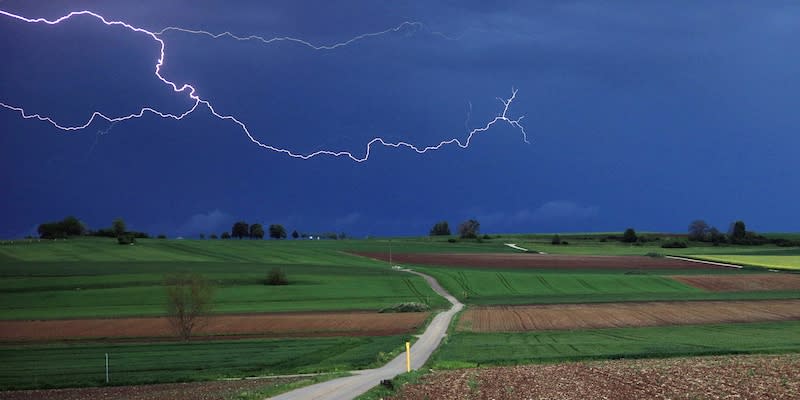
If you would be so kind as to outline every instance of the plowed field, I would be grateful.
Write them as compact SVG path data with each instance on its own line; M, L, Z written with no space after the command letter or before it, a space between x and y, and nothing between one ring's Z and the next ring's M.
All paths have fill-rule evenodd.
M670 276L675 279L685 284L706 290L719 292L732 291L758 291L781 290L800 290L800 274L770 273L772 274L721 275L702 275Z
M463 331L484 332L512 332L545 330L681 325L716 323L756 322L790 320L800 320L800 300L776 300L772 301L714 301L578 304L554 305L479 307L469 309L459 320L458 328Z
M465 254L455 253L436 253L432 254L418 253L392 254L392 263L411 264L470 267L529 268L575 269L719 269L725 267L673 259L638 256L593 256L522 254L516 253L485 253ZM353 254L388 261L389 257L388 253L369 253L364 252Z
M800 355L779 356L735 356L653 360L621 360L585 363L573 363L446 371L439 372L423 377L420 383L406 386L392 400L513 399L558 399L562 400L611 399L623 400L656 399L800 399Z
M196 331L198 335L207 336L301 337L306 336L378 336L393 335L413 332L422 325L429 313L403 313L391 314L347 312L331 312L329 313L286 313L213 316L208 319L206 324ZM118 319L85 319L26 321L0 321L0 341L39 341L73 339L104 338L114 339L172 337L174 334L167 318L122 318Z

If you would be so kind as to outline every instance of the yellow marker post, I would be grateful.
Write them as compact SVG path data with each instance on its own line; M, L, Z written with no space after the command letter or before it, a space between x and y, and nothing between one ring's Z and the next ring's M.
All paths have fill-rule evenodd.
M410 342L406 342L406 354L407 368L407 372L410 372L411 370L410 357Z

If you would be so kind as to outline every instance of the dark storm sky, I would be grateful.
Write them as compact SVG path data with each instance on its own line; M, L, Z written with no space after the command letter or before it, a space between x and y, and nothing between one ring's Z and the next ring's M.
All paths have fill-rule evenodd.
M74 214L96 229L121 215L134 230L189 236L227 231L234 220L285 224L289 230L347 232L354 235L424 235L435 221L477 218L487 232L608 231L634 227L641 230L684 231L691 220L701 218L725 230L731 220L743 219L757 231L797 231L800 224L800 135L800 6L796 2L686 1L654 2L624 1L482 2L452 1L434 5L430 2L348 1L338 5L328 1L168 2L39 2L0 0L0 9L28 17L55 18L83 8L154 31L170 26L249 35L298 37L318 44L330 44L416 20L426 27L370 38L333 51L317 51L291 43L239 42L171 32L162 35L168 46L163 76L179 84L190 83L222 113L234 115L247 124L258 140L303 154L321 149L346 150L363 156L365 143L375 136L426 146L454 137L464 139L468 129L480 127L503 110L496 97L509 97L513 86L519 90L509 116L522 116L532 144L525 144L517 130L501 124L475 138L470 149L450 147L420 155L405 149L375 148L366 163L322 156L304 162L250 144L240 128L201 109L179 122L150 115L112 126L102 120L81 131L67 133L0 108L0 174L2 181L0 237L16 237L34 232L36 224ZM146 35L104 25L91 17L76 17L57 26L29 24L0 16L0 101L54 118L65 125L83 124L95 109L118 117L151 105L166 112L181 113L191 105L185 94L175 94L153 75L159 45Z

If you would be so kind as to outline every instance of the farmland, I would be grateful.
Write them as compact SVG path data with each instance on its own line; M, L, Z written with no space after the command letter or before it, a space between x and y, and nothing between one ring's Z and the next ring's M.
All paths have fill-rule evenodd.
M800 381L796 373L800 366L800 358L796 355L771 356L696 357L660 360L619 360L458 370L437 372L422 378L419 383L404 387L398 395L390 397L395 400L420 400L432 398L445 400L470 398L491 399L515 399L522 398L580 400L592 398L605 399L644 399L657 398L680 399L713 399L752 398L787 399L800 397Z
M425 325L428 313L380 314L376 311L400 302L422 302L436 308L446 304L420 277L390 270L386 264L340 252L343 244L375 249L385 243L306 241L302 242L141 240L134 246L119 246L112 240L76 239L63 241L24 241L0 244L0 349L5 369L0 372L0 388L92 386L103 383L102 354L111 354L112 384L194 381L226 377L348 370L373 366L401 349L405 339ZM198 339L188 343L177 343L164 317L166 300L163 284L165 274L186 271L200 273L214 285L213 314L197 332ZM283 286L265 285L266 274L275 267L284 270L291 284Z
M470 332L492 332L533 331L576 329L651 326L666 326L719 323L800 320L800 300L764 300L760 301L709 301L679 302L638 302L590 304L542 305L494 307L474 307L463 314L459 321L458 330Z
M403 342L424 326L431 313L378 314L377 310L401 302L427 303L435 312L448 304L418 276L392 270L389 265L400 264L435 277L443 287L468 306L429 363L435 367L485 366L615 358L641 358L750 353L800 353L797 274L769 273L761 268L733 269L663 258L664 250L648 243L641 247L572 237L570 245L550 246L542 237L514 237L450 243L444 239L397 239L328 241L142 240L134 246L120 246L109 240L87 239L47 242L0 243L0 354L6 362L0 371L0 389L103 385L102 354L111 354L112 385L209 380L225 377L343 371L377 366L401 350ZM163 284L166 273L199 272L214 285L213 312L192 342L175 341L164 317L166 300ZM791 258L796 250L775 247L705 246L666 253L696 257L742 255ZM265 285L266 274L275 267L285 271L291 283L285 286ZM508 241L556 255L526 254L505 245Z
M800 352L800 341L797 337L800 321L722 324L654 327L620 328L490 333L459 332L449 337L448 341L435 355L433 366L484 365L500 365L608 358L643 358L727 354Z
M381 336L383 337L275 339L188 342L184 343L86 343L8 346L0 347L0 356L4 361L0 367L0 389L14 389L102 385L104 381L104 354L108 352L110 360L111 381L115 386L159 382L184 382L232 377L338 371L345 371L372 367L385 360L380 357L380 353L400 349L406 337L398 336Z

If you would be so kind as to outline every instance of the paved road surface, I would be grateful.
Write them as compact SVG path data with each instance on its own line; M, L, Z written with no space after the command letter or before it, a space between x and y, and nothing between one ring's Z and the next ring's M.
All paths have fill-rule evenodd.
M709 261L675 256L664 256L666 258L685 261L698 263L705 264L720 266L732 268L742 269L744 266L739 265Z
M273 398L275 400L310 400L315 399L338 400L350 400L360 395L379 384L381 380L390 379L399 374L406 372L406 356L404 352L382 367L376 369L355 371L353 376L335 379L302 388L282 394ZM411 347L411 363L412 369L419 369L438 346L445 335L453 316L462 309L463 304L443 289L435 279L425 274L409 270L403 271L422 276L436 292L448 300L453 305L450 309L435 316L425 331Z

